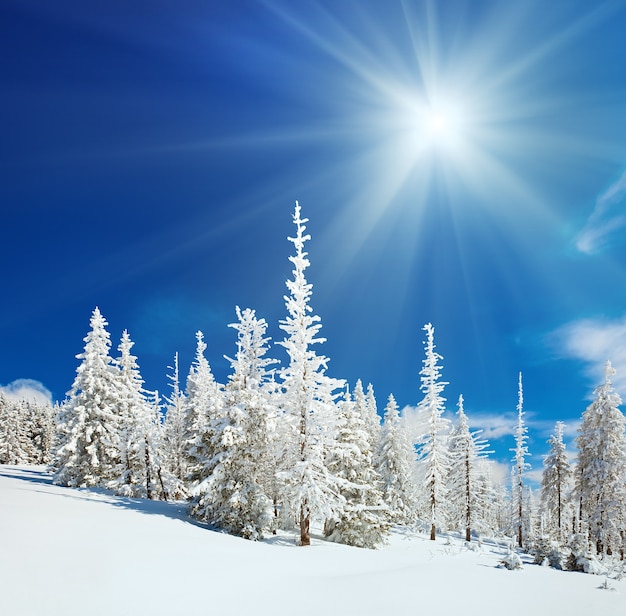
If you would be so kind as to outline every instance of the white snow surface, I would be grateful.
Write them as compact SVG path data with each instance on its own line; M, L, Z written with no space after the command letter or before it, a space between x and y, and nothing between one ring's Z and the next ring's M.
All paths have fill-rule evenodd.
M186 517L184 503L167 503L116 497L102 490L74 489L52 486L51 477L44 467L0 466L0 612L3 616L180 615L210 615L302 616L426 614L474 616L498 612L513 616L626 614L626 581L608 580L608 591L604 577L552 570L526 561L522 570L510 571L498 566L507 549L492 543L468 549L460 539L443 537L434 542L419 534L394 533L386 547L373 551L329 543L314 535L311 547L296 547L294 535L284 533L262 542L253 542L204 528Z

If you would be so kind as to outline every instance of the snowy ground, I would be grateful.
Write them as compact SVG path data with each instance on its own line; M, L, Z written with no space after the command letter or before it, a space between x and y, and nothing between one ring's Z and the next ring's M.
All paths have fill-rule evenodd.
M237 614L307 616L425 614L429 616L461 614L467 616L499 612L511 616L626 614L626 581L608 580L612 590L603 589L605 578L526 564L522 571L510 571L497 567L504 549L485 545L476 551L466 549L461 541L441 539L434 543L421 536L394 535L387 547L373 552L315 540L310 548L294 547L293 537L285 534L259 544L208 530L186 519L183 505L119 498L97 490L77 490L53 486L44 468L0 466L0 613L4 616L62 616L221 615Z

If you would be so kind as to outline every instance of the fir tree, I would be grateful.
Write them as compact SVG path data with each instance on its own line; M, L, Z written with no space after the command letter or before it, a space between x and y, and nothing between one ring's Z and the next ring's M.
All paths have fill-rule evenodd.
M424 397L417 407L417 411L426 426L426 432L418 442L418 453L424 480L424 496L423 513L431 526L430 539L434 541L436 537L436 528L444 523L446 518L446 480L449 470L447 439L449 431L449 421L443 417L445 399L440 395L447 383L441 381L441 367L438 362L443 358L435 351L434 338L434 327L429 323L422 328L426 332L425 349L425 357L421 371L421 389Z
M461 395L458 402L458 422L450 437L450 466L448 488L448 500L452 525L455 529L464 528L466 541L471 541L471 531L481 524L480 514L486 509L486 503L480 501L486 496L484 491L479 490L481 471L479 461L485 457L488 445L487 441L477 438L481 431L470 432L469 423L463 407L463 396Z
M612 387L611 378L616 372L608 360L605 366L605 382L594 390L595 399L583 414L577 442L579 452L578 456L577 491L580 499L581 521L590 539L595 545L597 553L610 555L617 548L622 549L626 527L626 499L625 495L626 475L626 438L624 432L626 420L618 407L622 400Z
M196 486L210 475L212 468L216 438L216 433L220 428L223 411L223 387L215 381L209 363L204 354L206 346L202 332L196 332L197 345L195 359L191 367L186 386L186 424L189 430L187 438L188 477L191 487Z
M338 408L340 417L336 442L330 454L328 463L330 471L340 480L340 492L346 502L338 520L329 520L325 527L325 533L331 540L359 547L374 548L385 541L390 526L388 509L384 503L380 487L380 477L374 468L372 451L370 445L370 436L367 426L368 420L366 407L357 405L346 389L345 398Z
M525 510L524 503L524 476L530 466L525 460L528 455L527 440L527 428L524 422L522 375L520 371L518 381L518 390L517 421L516 428L514 433L516 445L515 449L510 450L515 454L513 460L515 464L512 468L512 489L511 496L513 525L516 533L518 546L523 547L525 540L524 530L525 518L531 513Z
M267 325L264 319L257 319L254 311L249 309L242 311L236 306L238 322L230 325L238 331L236 359L230 359L233 372L225 389L222 423L214 429L215 440L212 445L213 459L209 464L211 471L198 486L192 510L194 516L232 533L251 539L258 539L271 529L273 518L273 503L269 495L273 486L273 458L275 414L270 401L270 393L273 381L272 375L267 368L275 361L266 357L269 339L265 337Z
M172 491L172 497L181 499L187 495L186 484L188 477L188 457L189 441L191 437L191 432L186 411L187 407L185 394L180 388L179 365L178 352L174 358L174 366L169 368L174 372L168 376L172 390L170 396L166 400L166 412L163 424L163 453L165 462L169 472L175 480L175 486Z
M414 524L417 517L418 508L417 489L415 483L415 449L409 437L405 424L401 422L397 404L394 397L390 395L385 410L380 439L375 458L375 467L381 478L383 499L389 508L392 522L403 525Z
M294 266L293 279L286 282L290 295L285 297L288 315L280 324L287 337L280 343L287 351L290 363L281 371L283 420L291 429L281 457L281 478L284 483L284 503L297 519L300 527L300 545L310 545L310 527L312 519L328 520L340 517L344 500L338 493L338 480L329 472L326 462L328 451L332 448L336 432L335 403L337 389L343 386L343 382L325 375L328 359L314 352L313 345L326 341L318 336L321 325L320 317L312 314L310 303L312 285L306 281L304 273L310 263L303 246L311 237L305 233L307 219L301 219L299 205L297 201L293 218L297 236L288 238L295 246L295 255L288 258Z
M127 330L123 331L118 349L120 356L113 362L118 368L117 381L118 397L117 412L119 419L120 463L114 487L119 494L127 496L146 496L145 485L146 470L144 455L144 439L143 428L151 414L151 407L146 395L136 356L130 352L134 344Z
M84 351L76 357L81 360L68 400L59 416L64 423L60 431L60 441L55 460L56 471L54 480L57 484L75 487L104 486L115 480L120 461L119 416L117 412L119 401L119 390L116 369L109 354L111 343L106 327L107 323L98 308L94 308L90 322L91 329L86 337Z
M548 441L550 448L548 454L544 457L543 466L541 502L544 519L544 526L548 534L560 542L564 541L568 533L566 525L567 496L572 473L563 438L564 422L558 421L555 426L555 431Z

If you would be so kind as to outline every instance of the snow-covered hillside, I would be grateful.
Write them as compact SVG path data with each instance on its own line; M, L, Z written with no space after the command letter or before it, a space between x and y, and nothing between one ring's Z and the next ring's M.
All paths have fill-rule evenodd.
M183 505L116 497L100 490L72 489L53 486L44 467L0 466L0 613L4 616L109 616L237 614L304 616L426 614L430 616L460 614L467 616L497 612L513 616L626 614L626 581L609 580L607 591L604 577L558 571L527 563L521 571L510 571L497 566L505 548L487 544L469 551L460 540L439 539L433 543L424 536L392 535L389 546L376 550L364 550L314 539L310 548L295 547L293 536L283 534L264 542L253 542L205 529L186 518Z

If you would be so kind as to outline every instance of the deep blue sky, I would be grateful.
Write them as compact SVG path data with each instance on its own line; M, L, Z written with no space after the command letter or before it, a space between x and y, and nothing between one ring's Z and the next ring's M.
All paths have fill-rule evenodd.
M320 2L3 0L0 6L0 193L2 224L3 301L0 305L0 384L26 377L40 381L60 400L71 385L92 309L100 306L116 346L123 328L129 328L148 388L167 390L166 370L178 350L184 375L193 357L196 329L204 331L213 372L224 382L234 347L234 306L251 307L268 320L273 339L283 339L277 323L283 316L294 201L299 199L313 238L309 245L314 312L321 315L331 376L373 383L381 409L392 391L401 406L418 403L424 322L433 322L451 410L462 392L469 417L485 427L505 458L513 439L495 437L511 428L517 401L517 374L522 370L535 469L555 420L562 419L574 427L608 358L618 367L617 384L626 393L626 244L624 240L626 175L626 2L564 1ZM430 113L457 117L443 141L428 128Z

